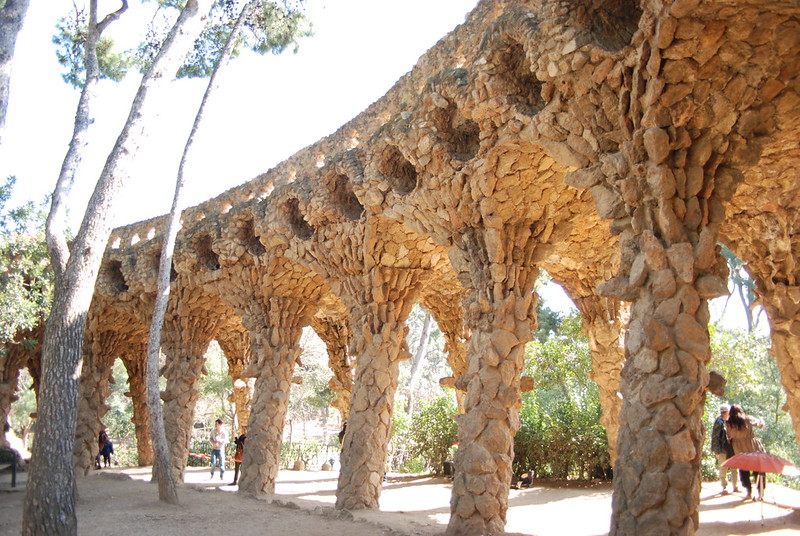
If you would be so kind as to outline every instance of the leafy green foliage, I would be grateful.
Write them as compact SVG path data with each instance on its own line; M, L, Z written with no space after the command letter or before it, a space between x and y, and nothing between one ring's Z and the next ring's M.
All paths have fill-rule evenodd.
M229 397L233 391L233 383L228 371L227 361L223 352L216 342L212 342L206 352L205 357L205 367L204 374L200 377L199 387L201 398L196 407L195 416L195 421L205 423L212 427L214 420L228 416L227 422L233 422L233 405Z
M30 444L27 437L34 424L34 420L30 416L36 412L36 399L35 392L33 388L33 381L27 369L23 369L20 373L19 384L20 387L17 393L17 400L13 402L9 418L9 422L11 426L16 432L19 437Z
M44 231L46 217L43 206L29 202L19 207L11 209L6 208L16 180L11 176L0 189L0 342L12 341L19 331L33 328L45 318L52 302L53 276L50 266Z
M419 411L412 416L409 432L411 443L409 452L412 457L420 458L425 467L437 473L443 472L444 462L448 460L450 448L457 440L457 424L453 417L458 413L452 390L448 390L433 401L422 406Z
M514 471L518 476L529 471L536 478L586 479L610 476L610 467L605 430L599 422L601 411L598 388L589 378L592 362L588 341L580 334L581 318L576 312L563 319L558 330L543 341L535 340L526 348L526 374L536 379L536 389L524 395L520 415L520 428L515 438Z
M234 50L234 58L245 48L260 54L272 53L278 55L293 45L296 53L299 39L312 35L310 23L301 9L303 0L294 2L286 0L275 1L263 0L244 22L237 46ZM177 76L181 78L203 78L211 75L241 10L241 6L247 0L217 0L210 11L210 22L199 37L184 64L179 70ZM171 25L164 19L170 15L165 15L150 27L144 40L139 46L135 55L139 71L145 72L158 52L167 30ZM178 7L175 2L159 2L164 7Z
M76 8L70 16L60 19L56 26L58 32L53 36L52 41L56 46L56 56L60 65L65 68L65 72L60 75L65 82L75 88L79 88L83 86L85 78L85 45L88 34L88 17L85 10ZM101 37L97 46L97 55L101 79L109 79L117 82L123 79L132 64L132 58L128 52L117 53L114 49L114 41L107 37Z
M557 311L551 309L546 306L543 299L538 301L537 308L537 321L538 327L534 332L534 336L537 341L543 342L553 335L558 332L564 319L564 315Z
M727 330L711 325L710 329L712 355L708 368L721 374L727 381L724 398L708 395L705 407L706 429L710 431L721 403L739 403L747 414L762 418L766 423L764 429L756 429L756 436L760 438L768 452L781 456L796 463L800 463L795 433L788 412L783 409L785 394L780 382L780 375L776 361L769 353L770 339L744 330ZM706 443L704 463L704 476L712 479L716 478L716 464L710 449L710 432L706 436Z

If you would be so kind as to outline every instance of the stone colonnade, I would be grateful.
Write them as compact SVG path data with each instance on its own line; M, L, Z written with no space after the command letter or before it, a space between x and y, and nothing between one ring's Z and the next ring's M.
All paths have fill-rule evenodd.
M664 0L650 1L482 0L459 28L441 40L380 100L337 131L251 181L186 212L176 252L175 304L167 324L165 414L174 438L190 429L193 389L207 342L237 325L249 331L252 361L242 375L257 377L250 420L253 442L243 483L252 494L270 491L297 331L314 318L347 318L349 357L343 357L345 333L336 336L340 372L355 358L348 431L337 497L338 508L377 508L398 363L406 355L403 321L412 303L433 293L425 289L451 281L438 295L462 297L462 314L437 316L464 321L445 330L467 344L462 369L454 371L453 385L465 391L464 414L458 417L460 446L448 534L499 533L504 527L519 406L523 347L536 323L533 281L543 267L569 292L585 316L612 447L616 444L612 534L693 534L697 529L703 429L701 420L710 360L707 300L726 292L726 267L716 244L722 240L748 262L773 326L773 346L796 430L800 424L799 319L796 159L800 102L800 10L795 2ZM156 219L114 231L95 294L107 304L133 302L154 288L153 262L164 220ZM234 274L246 269L259 276L249 280ZM347 372L338 379L344 393L349 388ZM293 298L309 309L301 311L285 302ZM624 350L617 342L627 317ZM186 457L183 441L173 454Z

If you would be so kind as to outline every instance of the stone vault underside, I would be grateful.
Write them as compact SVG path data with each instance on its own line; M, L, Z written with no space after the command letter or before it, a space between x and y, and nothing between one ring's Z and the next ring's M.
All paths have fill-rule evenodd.
M459 470L454 481L449 535L503 532L521 390L532 387L521 375L524 346L536 324L534 283L541 268L562 285L582 313L604 409L603 421L616 459L612 527L613 534L692 534L697 527L703 431L701 421L710 360L707 300L725 293L727 269L717 244L722 241L747 263L771 322L774 350L796 431L800 422L800 295L797 228L800 145L800 10L797 1L608 0L544 1L483 0L459 27L439 42L384 97L340 129L255 179L185 212L174 260L171 300L165 324L164 409L176 474L182 477L204 351L211 340L219 340L229 361L240 420L250 424L240 491L259 494L273 492L288 398L302 327L312 325L328 347L338 408L349 421L336 500L338 508L377 508L400 361L407 358L405 319L417 301L433 314L446 338L453 376L441 382L459 390ZM98 280L87 332L76 452L88 452L102 422L111 361L121 357L130 374L141 460L151 460L143 386L143 368L164 217L114 230ZM25 358L4 363L3 378L15 377ZM75 466L87 470L91 461L76 453Z

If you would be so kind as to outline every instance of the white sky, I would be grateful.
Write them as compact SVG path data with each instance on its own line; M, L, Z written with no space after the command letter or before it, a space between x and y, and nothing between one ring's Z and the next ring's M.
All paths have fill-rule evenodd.
M420 56L453 28L476 6L478 0L306 0L307 13L314 26L315 36L302 40L299 53L276 56L243 55L230 64L200 128L194 159L189 163L187 201L192 206L257 176L304 147L335 131L379 98L416 63ZM53 189L71 133L78 93L62 81L51 41L57 18L64 15L47 2L33 1L17 44L6 128L0 151L0 181L13 174L18 179L11 207L28 200L41 200ZM128 224L168 212L180 155L206 82L181 80L173 83L157 124L152 125L149 137L137 153L137 159L117 209L116 226ZM125 119L141 76L134 72L122 83L103 82L88 151L78 176L71 214L76 228L105 159ZM549 307L564 311L574 307L558 285L550 284L541 293ZM131 1L129 11L111 30L121 30L126 19L142 20L152 7ZM744 321L738 299L733 298L724 319L727 326L742 326ZM711 301L712 319L719 320L725 297ZM100 9L116 9L116 1L100 0ZM72 2L59 2L67 10Z
M197 150L189 164L187 201L191 206L255 177L306 146L331 133L381 97L404 74L411 69L422 54L463 20L466 14L477 4L477 0L307 0L307 13L314 26L315 36L302 40L299 52L273 56L244 55L230 64L200 128ZM18 180L12 206L26 200L39 200L52 191L70 138L78 93L62 81L51 41L57 18L63 15L49 1L32 2L17 44L6 128L0 148L0 180L14 174ZM137 152L136 162L118 207L115 227L166 213L170 206L178 162L206 81L180 81L174 83L157 124L152 125L148 139ZM94 184L126 116L141 76L133 71L123 83L102 82L88 152L78 176L72 213L76 228ZM153 6L132 1L128 12L104 34L114 38L114 30L121 30L127 19L140 20ZM100 0L100 9L114 10L119 5L116 1ZM67 10L72 2L58 2Z

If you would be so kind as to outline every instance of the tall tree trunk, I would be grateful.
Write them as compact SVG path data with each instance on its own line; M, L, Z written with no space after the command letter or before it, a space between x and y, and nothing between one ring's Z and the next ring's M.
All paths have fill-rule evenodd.
M22 27L29 4L29 0L6 0L0 8L0 144L3 135L9 98L11 73L17 37Z
M66 197L75 169L70 163L79 160L80 148L76 141L89 125L89 92L86 86L94 84L98 75L96 47L101 32L112 21L119 17L127 5L97 24L97 1L92 0L86 49L86 81L76 117L76 128L55 189L47 224L47 241L56 278L53 306L47 322L42 353L42 373L38 404L37 438L33 446L32 463L23 510L22 534L77 534L72 457L76 417L77 391L83 335L96 277L110 231L115 197L122 185L125 165L134 154L146 117L145 108L148 92L159 84L167 83L181 64L204 24L212 0L190 0L177 20L148 73L144 76L123 129L106 161L71 249L67 247L63 220Z
M412 414L414 409L415 396L414 392L415 386L420 374L422 361L427 351L427 347L430 336L430 331L432 320L432 315L426 311L422 329L418 345L413 358L408 385L407 398L408 402L407 407L408 416Z
M231 56L244 20L253 8L258 4L259 0L252 0L242 8L231 33L215 66L195 117L191 131L187 139L179 166L172 206L168 220L166 234L162 247L159 266L158 287L148 343L147 360L147 395L155 456L153 474L158 481L160 500L172 504L178 504L176 485L171 463L164 424L158 382L159 367L158 362L161 340L161 333L169 297L171 268L175 242L180 225L180 214L183 208L182 194L185 186L185 169L189 154L209 99L217 83L217 76L221 67L227 63Z

